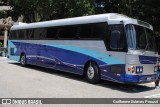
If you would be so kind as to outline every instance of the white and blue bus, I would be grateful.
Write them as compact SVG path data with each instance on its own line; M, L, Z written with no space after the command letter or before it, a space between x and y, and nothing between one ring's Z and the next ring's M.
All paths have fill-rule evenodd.
M11 30L8 43L8 58L16 61L20 62L22 66L26 66L28 64L33 65L64 71L81 75L85 75L86 79L91 83L98 83L100 79L112 81L120 83L133 84L152 82L157 79L156 70L157 72L157 65L158 61L157 54L153 32L153 27L148 23L119 14L113 13L105 14L87 16L72 18L56 20L33 23L27 24L23 23L12 27Z

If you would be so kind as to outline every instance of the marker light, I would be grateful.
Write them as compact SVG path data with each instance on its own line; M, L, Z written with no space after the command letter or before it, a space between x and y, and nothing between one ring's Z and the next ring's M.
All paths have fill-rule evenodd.
M131 71L131 68L128 68L128 71Z
M143 66L136 66L136 73L142 73L143 71Z
M135 66L131 66L132 72L133 74L135 71Z
M133 69L135 69L135 66L130 67Z
M158 71L158 67L156 65L154 68L155 73L156 72Z
M143 72L143 68L140 68L140 72Z
M128 68L128 71L131 71L133 74L135 71L135 66L132 66Z
M137 68L136 72L137 71L138 74L140 72L140 68Z

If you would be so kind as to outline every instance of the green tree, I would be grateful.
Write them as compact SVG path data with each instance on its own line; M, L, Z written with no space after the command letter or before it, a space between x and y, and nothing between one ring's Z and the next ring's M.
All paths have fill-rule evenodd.
M18 16L23 15L24 17L24 21L29 23L32 22L44 21L49 20L66 18L87 15L105 13L119 13L124 14L131 17L140 19L141 20L151 23L153 25L157 35L159 35L160 29L160 24L159 26L160 20L160 6L160 1L158 0L0 0L0 3L6 5L10 5L13 9L7 12L5 11L0 11L0 18L5 17L11 15L14 20L18 20L17 19Z
M49 20L55 19L59 19L63 18L79 16L93 14L94 12L94 0L25 0L27 1L21 0L1 0L3 1L7 4L9 4L12 8L13 10L9 13L15 18L14 16L18 16L23 15L26 22L33 22Z
M2 41L1 43L0 41L0 47L4 46L3 45Z

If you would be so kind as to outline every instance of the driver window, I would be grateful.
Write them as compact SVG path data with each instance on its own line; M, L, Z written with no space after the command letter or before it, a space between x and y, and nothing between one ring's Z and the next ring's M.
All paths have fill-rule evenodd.
M110 42L111 40L110 47L112 49L123 49L124 47L124 43L123 36L121 36L121 32L117 30L113 30L111 33L111 38Z

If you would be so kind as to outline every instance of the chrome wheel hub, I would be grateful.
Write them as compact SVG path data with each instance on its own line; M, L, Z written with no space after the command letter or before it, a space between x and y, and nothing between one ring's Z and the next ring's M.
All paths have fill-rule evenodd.
M93 79L94 75L94 68L91 66L90 66L87 71L87 74L89 79Z
M21 60L21 64L23 64L24 66L25 62L25 56L22 56Z

